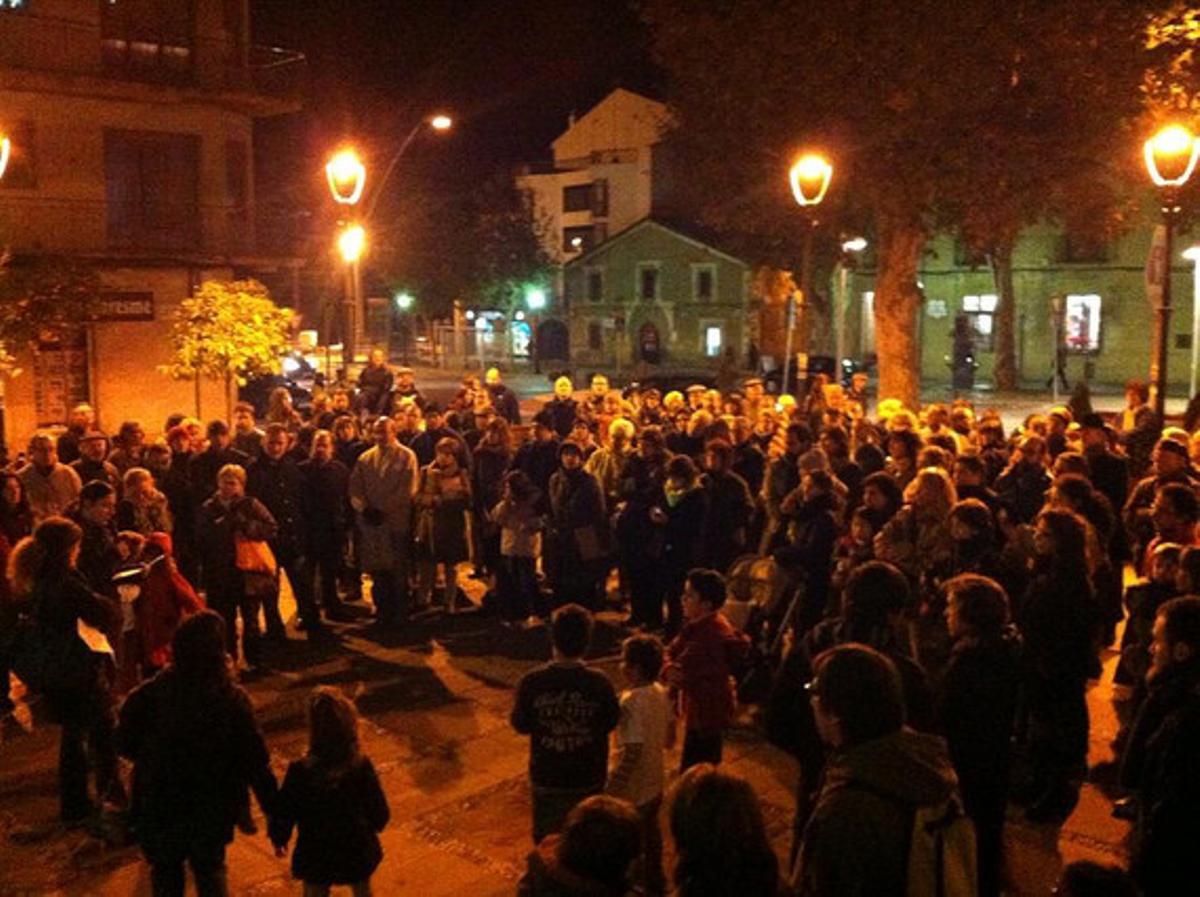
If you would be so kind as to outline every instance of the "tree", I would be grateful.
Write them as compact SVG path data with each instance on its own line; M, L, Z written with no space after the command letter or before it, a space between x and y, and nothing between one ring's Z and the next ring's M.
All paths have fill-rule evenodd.
M100 280L95 268L85 263L62 256L44 255L18 260L6 253L0 259L0 347L15 352L46 338L55 339L97 316L101 299Z
M227 419L232 415L233 384L244 385L249 376L280 372L282 355L289 349L293 311L274 304L265 286L255 280L229 281L210 280L204 282L196 293L182 302L176 312L170 336L174 354L172 362L160 368L174 379L194 379L197 384L197 411L199 415L199 382L202 377L222 381L225 389Z
M798 213L788 193L785 174L792 155L806 146L823 148L834 162L834 182L821 210L825 233L865 230L874 236L877 264L875 307L881 394L915 405L920 388L916 320L921 301L917 272L929 235L953 222L963 203L963 187L993 176L982 163L1001 165L1006 173L1028 166L1053 169L1063 158L1040 159L1038 145L1022 141L997 160L979 150L975 129L999 108L1048 115L1065 109L1070 124L1078 117L1071 103L1090 104L1104 96L1122 110L1139 94L1140 77L1130 79L1126 55L1137 60L1144 44L1145 4L1132 0L1053 0L1037 15L1042 23L1059 15L1083 31L1073 38L1071 60L1081 62L1077 47L1088 46L1096 57L1069 85L1087 88L1063 103L1012 102L1013 55L1025 28L1004 8L983 0L915 0L905 4L876 0L789 3L755 0L700 5L681 0L648 0L647 12L660 62L666 71L675 127L666 140L688 178L679 180L681 206L715 228L768 235L799 234ZM1027 50L1049 72L1046 56L1058 51L1054 38L1066 35L1064 25ZM1115 129L1105 155L1132 152ZM1061 85L1039 80L1036 91L1053 92ZM1084 111L1090 123L1100 112L1091 104Z

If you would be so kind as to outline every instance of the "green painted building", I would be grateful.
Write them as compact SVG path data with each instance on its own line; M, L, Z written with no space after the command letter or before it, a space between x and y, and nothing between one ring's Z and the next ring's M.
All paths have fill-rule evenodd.
M648 218L638 222L563 266L563 290L570 337L570 359L576 364L617 369L646 364L673 367L715 367L730 347L739 360L744 359L749 341L756 338L757 312L750 298L750 269L747 264L667 224Z
M1053 368L1055 318L1059 323L1065 348L1067 378L1072 384L1086 375L1093 384L1116 385L1132 377L1148 378L1155 316L1146 298L1145 265L1152 238L1153 218L1148 214L1125 237L1104 246L1073 241L1059 229L1047 226L1031 228L1024 233L1014 252L1016 358L1022 386L1046 386ZM952 237L939 236L931 240L919 274L925 300L915 325L919 334L922 378L927 385L950 382L949 360L956 315L966 314L976 344L976 385L990 386L993 367L996 291L991 272L985 261L970 259ZM1192 358L1194 267L1180 256L1192 241L1177 238L1171 276L1174 309L1169 332L1169 375L1173 395L1184 395L1189 383ZM846 355L861 359L874 351L872 260L868 251L858 270L846 279ZM831 292L836 298L839 284L835 274ZM1060 312L1055 312L1054 296L1060 296Z

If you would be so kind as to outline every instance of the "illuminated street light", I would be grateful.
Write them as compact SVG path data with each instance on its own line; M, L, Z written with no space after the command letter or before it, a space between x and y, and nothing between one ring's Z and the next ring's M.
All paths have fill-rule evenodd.
M366 232L360 225L350 225L343 229L338 238L337 245L343 260L349 264L356 264L366 248Z
M1174 258L1173 245L1174 229L1181 210L1178 200L1178 191L1190 178L1200 156L1200 142L1190 130L1180 124L1172 124L1161 129L1144 143L1144 158L1151 181L1160 188L1162 222L1153 242L1146 270L1147 291L1156 312L1151 374L1154 409L1161 422L1163 417L1168 381L1167 373L1169 330L1172 308L1171 269Z
M789 170L789 180L794 197L798 205L806 211L806 228L802 245L800 290L802 299L800 309L802 315L811 293L811 273L812 239L817 222L812 210L823 201L832 177L833 168L828 159L819 153L811 152L798 157ZM783 378L780 389L781 395L787 393L789 389L795 331L797 327L797 305L795 291L788 298ZM807 354L807 344L800 349Z
M541 288L537 287L533 287L526 290L526 303L530 310L535 312L543 310L546 306L547 302L546 292Z
M325 169L331 194L337 203L345 205L354 205L358 203L364 191L366 174L365 167L353 149L344 149L335 154L326 165Z
M412 309L415 300L413 296L405 290L395 295L395 303L399 311L406 312Z
M430 126L435 130L440 131L448 131L453 125L453 121L450 116L443 114L438 114L429 119Z
M1189 396L1196 396L1198 385L1198 373L1200 373L1200 244L1189 248L1181 254L1184 259L1193 262L1193 324L1190 387Z
M838 264L838 298L835 317L835 375L840 383L844 363L846 327L845 320L849 297L848 273L854 265L854 256L867 248L868 242L864 237L858 236L843 240L841 244L842 254Z
M11 143L7 135L0 134L0 178L3 178L8 163L11 150Z
M818 205L823 199L831 181L833 169L829 161L822 155L815 153L808 153L797 159L790 169L789 178L793 194L797 203L802 207Z
M852 253L860 252L866 249L868 245L868 241L862 237L854 237L843 242L841 247L843 252Z

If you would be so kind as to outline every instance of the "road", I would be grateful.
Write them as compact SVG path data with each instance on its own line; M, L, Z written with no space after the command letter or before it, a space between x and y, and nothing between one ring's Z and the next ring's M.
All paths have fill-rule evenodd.
M250 686L278 775L305 749L304 698L315 684L337 685L355 698L362 713L364 750L375 761L392 807L392 822L382 837L386 858L375 879L377 894L497 896L513 894L529 844L529 797L525 774L527 744L507 724L513 688L522 673L550 655L543 629L501 635L494 621L472 614L434 620L393 637L379 638L354 623L338 627L338 642L318 648L296 639L274 656L276 672ZM135 848L106 846L81 832L65 832L55 824L56 730L38 721L37 708L24 704L0 733L0 895L149 895L148 871ZM1108 798L1087 785L1078 809L1062 829L1027 825L1013 810L1009 832L1013 895L1047 895L1063 862L1083 858L1115 863L1123 857L1127 826L1110 818ZM761 796L771 837L783 857L788 849L795 770L792 760L763 740L747 714L729 736L726 768L749 779ZM285 860L276 859L264 835L237 837L228 854L231 893L264 897L298 893ZM1110 700L1114 656L1107 656L1104 677L1091 691L1091 762L1107 759L1116 723ZM615 651L623 632L607 614L598 625L593 655L604 671L615 676ZM471 582L470 591L478 600L480 585Z

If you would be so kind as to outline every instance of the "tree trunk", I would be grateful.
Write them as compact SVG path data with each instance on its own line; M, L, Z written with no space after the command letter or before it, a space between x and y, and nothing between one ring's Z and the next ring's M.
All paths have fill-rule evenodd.
M879 364L879 399L893 398L901 400L906 407L916 409L919 405L920 381L920 360L917 336L917 316L921 302L917 281L918 264L926 241L926 233L919 221L909 218L880 218L879 223L878 263L874 309L876 324L876 347Z
M994 364L993 379L998 390L1013 390L1018 388L1015 342L1015 295L1012 264L1012 242L1005 242L988 253L988 260L992 271L996 292L998 298L994 334Z
M225 393L226 415L226 422L232 426L233 389L233 383L232 374L226 370L224 379Z
M202 419L201 406L201 380L200 375L197 371L194 378L194 393L195 415L197 419Z

